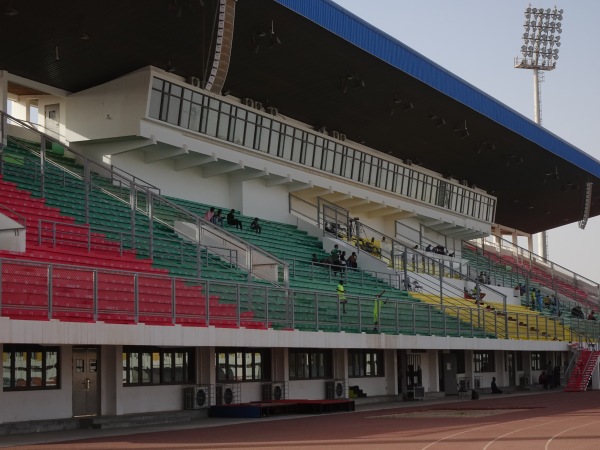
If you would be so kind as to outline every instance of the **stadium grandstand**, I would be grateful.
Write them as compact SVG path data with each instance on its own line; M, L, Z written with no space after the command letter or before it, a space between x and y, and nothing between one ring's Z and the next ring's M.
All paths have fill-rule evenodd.
M71 420L147 414L227 414L223 406L257 405L308 402L320 411L369 399L404 400L488 390L493 376L504 389L530 389L545 371L555 386L572 391L598 387L598 322L585 319L599 308L599 284L533 252L532 234L599 215L600 162L328 0L160 0L149 2L47 2L2 0L3 45L0 54L0 348L3 358L3 386L0 392L0 430L18 429L15 424L43 421L65 427ZM222 211L223 223L212 217L211 208ZM226 218L233 209L241 229ZM258 217L261 233L249 226ZM350 263L339 263L338 250Z

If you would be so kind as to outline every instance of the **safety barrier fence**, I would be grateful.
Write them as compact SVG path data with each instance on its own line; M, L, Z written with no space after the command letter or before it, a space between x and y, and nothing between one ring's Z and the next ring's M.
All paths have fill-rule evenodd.
M146 246L152 257L156 247L155 239L156 227L163 227L181 235L189 241L198 244L196 263L197 276L200 276L201 268L200 246L216 251L217 256L247 272L249 280L254 277L286 288L288 281L288 268L284 262L268 252L209 222L162 196L159 188L112 165L100 164L87 158L56 139L40 132L28 123L10 116L0 111L0 174L27 169L34 172L28 175L39 187L41 197L45 198L52 186L59 186L80 193L83 203L81 207L84 222L89 223L94 210L94 199L98 194L110 196L126 206L129 211L129 223L127 227L132 233L132 247L136 248L138 235L147 236ZM61 153L67 152L77 158L79 168L65 167L49 158L48 152ZM11 148L28 152L37 159L30 158L26 161L17 152L11 152ZM226 260L230 254L235 254L237 260Z
M287 289L265 285L204 280L143 273L17 260L2 258L0 262L0 315L15 319L58 320L117 323L230 327L298 329L309 331L331 331L364 332L373 329L374 296L348 295L345 314L336 294L300 289ZM379 329L381 333L484 338L586 341L598 335L598 324L586 324L585 328L576 331L565 327L552 318L535 314L512 314L513 318L509 320L505 312L483 308L449 306L388 298L381 307Z

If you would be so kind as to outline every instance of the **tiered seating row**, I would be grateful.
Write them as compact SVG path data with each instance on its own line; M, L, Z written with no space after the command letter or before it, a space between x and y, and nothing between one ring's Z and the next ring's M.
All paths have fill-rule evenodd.
M4 259L2 266L2 315L7 317L37 320L56 319L70 321L103 321L109 323L142 323L160 325L178 324L196 326L213 325L223 327L236 327L238 312L236 304L223 304L217 296L205 297L203 284L192 284L184 280L147 274L97 270L67 266L28 263ZM267 328L267 323L254 320L251 312L241 312L240 317L241 325L248 328Z

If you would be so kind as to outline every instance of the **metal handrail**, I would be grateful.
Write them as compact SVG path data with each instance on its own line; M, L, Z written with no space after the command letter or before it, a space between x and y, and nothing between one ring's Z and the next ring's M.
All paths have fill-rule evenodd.
M282 286L287 286L289 282L289 270L284 261L234 234L222 229L217 233L210 230L217 230L216 226L201 217L161 196L159 189L137 177L129 178L132 174L120 169L114 170L114 166L106 166L92 161L70 148L65 144L41 133L27 123L0 112L0 121L2 125L3 139L6 133L4 126L7 118L38 136L42 139L41 152L27 146L18 145L40 156L40 174L42 178L42 195L44 191L43 177L45 172L43 168L46 163L57 167L83 182L90 187L94 185L92 168L96 169L96 174L109 173L108 178L112 184L120 186L124 185L129 187L129 194L127 199L113 192L105 186L95 185L101 192L110 195L131 207L132 213L136 211L174 230L174 227L154 215L153 211L139 208L137 194L142 192L148 200L147 204L152 204L152 199L156 198L185 217L205 233L211 234L221 241L225 241L236 249L245 249L246 256L243 267L251 275L265 279L261 273L252 270L253 254L282 266ZM81 159L84 169L84 175L82 176L52 161L45 158L44 146L46 141L57 143ZM86 222L89 222L89 204L88 191L86 188ZM216 246L209 246L206 248L216 248ZM151 247L153 249L151 232ZM132 214L132 221L136 220Z
M23 216L10 208L2 204L0 204L0 208L6 211L7 211L14 216L17 216L14 220L18 223L23 227L26 228L27 224L27 218ZM18 228L9 228L6 230L16 230L20 228Z
M543 257L508 240L500 237L498 246L495 242L485 241L482 242L483 248L490 247L495 249L501 255L503 248L507 250L518 260L520 256L523 261L528 260L530 268L536 266L544 270L552 276L553 282L559 280L570 283L574 280L583 282L593 289L589 290L588 294L598 299L600 298L600 284L554 262L545 260ZM563 273L568 278L559 278L560 273L556 273L555 269ZM472 246L479 247L476 241L471 241ZM573 284L574 288L582 288Z
M335 294L310 290L280 288L219 281L212 281L186 277L174 277L159 274L118 270L0 258L0 315L15 309L26 309L46 313L49 319L61 317L54 312L88 313L97 321L99 313L104 313L104 321L119 320L126 315L133 323L144 321L140 315L166 319L173 322L181 318L197 319L219 326L219 322L210 322L224 317L240 325L269 327L275 324L295 328L299 325L307 325L311 329L320 330L353 331L353 327L358 327L358 332L370 329L373 325L369 318L373 307L373 296L347 295L351 316L327 309L323 305L339 305ZM441 307L420 302L389 299L385 308L394 312L385 316L380 326L380 332L443 335L455 333L476 338L492 336L508 340L514 336L497 324L498 312L482 309L442 306L443 316L433 322L433 312ZM18 275L21 270L24 277L30 277L32 268L44 268L39 272L48 285L46 302L37 298L35 305L22 305L22 296L13 304L10 300L10 291L5 284L9 278L7 274ZM84 273L81 278L90 282L84 306L60 305L58 301L60 294L53 289L55 273L57 284L65 280L64 271L70 271L69 280L79 279L72 272ZM169 281L170 290L152 291L154 295L163 298L162 305L174 305L163 313L146 311L140 308L146 300L140 300L140 282L148 278ZM207 299L204 312L178 312L179 305L176 286L201 286L203 295ZM113 291L99 290L97 284L90 281L99 278L107 282L113 277L118 277L120 283L130 279L129 296L121 301L120 307L113 309L101 308L102 302L111 301ZM551 340L573 340L574 336L581 339L586 337L570 330L567 334L541 334L542 324L549 331L550 318L541 323L539 315L523 314L516 319L529 326L535 323L537 330L521 337ZM208 300L223 288L231 292L233 297L221 299L225 303L211 306ZM248 317L242 309L262 313L263 317ZM228 307L225 315L210 310L220 306ZM472 317L470 324L461 317ZM264 308L257 304L259 298L264 304ZM73 283L75 289L82 289L79 284Z

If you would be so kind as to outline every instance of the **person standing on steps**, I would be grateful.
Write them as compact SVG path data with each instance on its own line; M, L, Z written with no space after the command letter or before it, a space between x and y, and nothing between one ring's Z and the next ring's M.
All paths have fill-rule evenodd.
M386 291L384 290L376 296L374 304L373 315L374 322L374 326L373 331L375 332L379 332L380 322L380 318L382 306L387 303L387 299L382 301L382 296Z
M344 281L340 278L337 288L338 300L340 305L342 305L342 310L343 314L346 314L346 307L347 301L345 293L344 285Z

